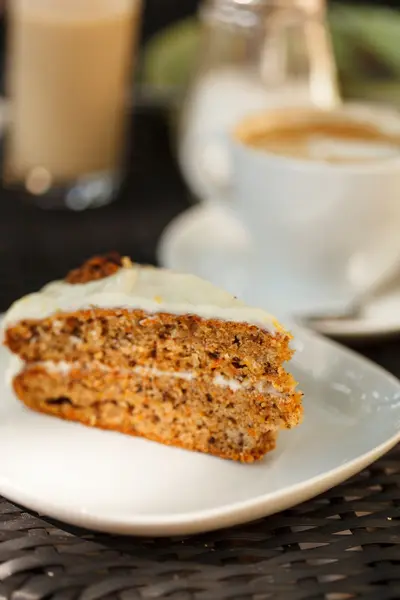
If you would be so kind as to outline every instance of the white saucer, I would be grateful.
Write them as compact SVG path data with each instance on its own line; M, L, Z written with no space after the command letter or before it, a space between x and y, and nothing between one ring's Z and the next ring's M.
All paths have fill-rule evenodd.
M212 205L196 205L177 217L166 229L159 244L158 258L161 265L174 270L196 274L242 298L251 304L262 306L268 310L272 308L267 299L268 288L263 289L261 281L257 287L247 279L252 253L251 244L248 234L238 221L223 207ZM323 332L338 339L360 340L376 338L400 334L400 281L398 287L367 307L363 319L326 322ZM287 320L291 317L276 315Z
M239 524L289 508L334 486L366 467L400 441L400 383L375 365L329 341L304 331L296 331L296 342L298 350L293 372L305 393L305 419L303 425L280 436L277 449L261 462L253 465L242 465L141 440L115 433L97 430L31 412L18 401L4 383L9 356L5 349L0 350L0 495L47 516L79 526L111 533L154 536L191 534Z

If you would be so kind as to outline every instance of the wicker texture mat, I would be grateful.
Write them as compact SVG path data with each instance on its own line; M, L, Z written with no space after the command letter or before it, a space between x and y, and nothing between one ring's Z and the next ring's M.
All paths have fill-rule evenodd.
M5 500L0 501L0 598L15 600L111 600L142 600L164 598L175 600L309 600L343 600L363 598L378 600L398 600L400 596L400 446L394 451L351 480L323 495L289 511L245 526L189 538L151 539L114 537L78 531L60 524L50 523L15 506Z

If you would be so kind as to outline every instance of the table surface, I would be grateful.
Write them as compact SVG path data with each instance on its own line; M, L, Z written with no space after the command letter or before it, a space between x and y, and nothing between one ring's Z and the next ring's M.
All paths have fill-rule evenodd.
M158 539L123 538L80 531L39 516L0 499L0 599L25 600L92 600L168 598L172 600L295 600L400 599L400 451L400 447L351 480L321 496L282 514L240 527L188 538ZM46 212L22 205L19 198L2 189L0 196L0 311L5 310L11 301L53 279L57 278L92 254L116 249L140 262L154 263L156 243L163 229L173 217L188 206L188 195L180 178L168 140L166 120L162 114L142 112L134 119L135 143L129 157L129 175L117 203L105 208L82 213ZM381 343L360 346L358 350L400 376L400 338Z

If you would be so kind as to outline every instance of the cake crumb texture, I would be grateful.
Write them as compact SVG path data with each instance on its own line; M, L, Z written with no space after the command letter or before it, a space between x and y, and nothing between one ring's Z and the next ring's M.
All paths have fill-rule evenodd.
M286 420L287 428L298 422L300 410L300 395L291 398L284 409L276 405L276 397L256 393L236 392L220 388L209 381L176 381L172 383L168 378L110 373L74 371L71 376L46 372L39 367L32 367L15 378L14 387L17 394L28 407L36 411L79 422L89 426L109 429L190 450L198 451L243 462L252 462L259 459L274 447L277 433Z

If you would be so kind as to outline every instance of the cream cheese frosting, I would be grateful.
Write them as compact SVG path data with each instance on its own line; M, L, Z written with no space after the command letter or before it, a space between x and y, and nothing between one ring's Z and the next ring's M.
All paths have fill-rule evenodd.
M95 307L113 309L117 308L132 309L139 309L149 313L193 314L206 319L213 319L252 324L271 332L281 329L274 317L261 309L249 307L243 302L208 282L193 275L176 273L168 270L134 265L120 269L114 274L103 279L81 284L71 284L64 281L54 281L38 292L24 297L13 304L5 316L4 323L6 327L19 321L29 319L43 319L60 312L72 312Z
M65 361L53 362L55 361L47 361L32 363L28 365L17 356L12 356L6 374L6 382L10 385L12 385L13 378L26 368L35 367L40 367L44 369L49 373L54 373L67 376L73 369L84 370L99 369L106 372L112 372L114 369L96 361L88 364L84 367L79 363L69 363ZM135 366L131 371L127 369L115 369L120 373L128 373L132 372L144 376L151 376L159 378L165 377L185 380L190 381L197 379L197 374L190 371L173 371L161 370L153 367ZM216 373L213 378L213 384L220 387L229 388L233 393L244 389L248 389L253 387L251 383L247 381L239 381L233 378L228 378L221 374ZM260 394L269 395L278 398L284 399L290 396L290 393L281 392L275 388L271 383L260 382L254 387Z

